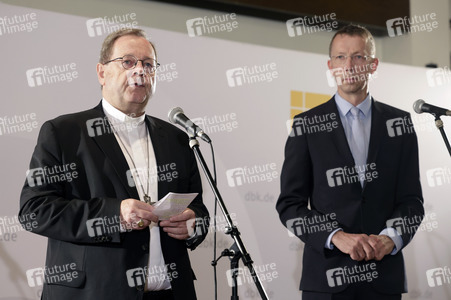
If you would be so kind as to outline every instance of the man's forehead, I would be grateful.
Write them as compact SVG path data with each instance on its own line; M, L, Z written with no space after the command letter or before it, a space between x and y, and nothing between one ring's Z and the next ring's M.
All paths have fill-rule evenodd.
M365 39L362 37L358 35L339 34L339 35L336 36L334 40L334 44L336 42L348 43L350 42L359 43L365 43Z
M360 50L358 49L364 50L368 48L369 46L365 41L363 37L356 35L348 35L340 34L342 35L337 35L332 44L332 49L337 50L353 48L356 50Z
M143 52L150 57L155 55L154 50L150 43L146 38L137 36L127 35L128 36L123 36L117 39L113 45L113 53L118 54L124 55L129 54L133 54L138 52L142 54Z

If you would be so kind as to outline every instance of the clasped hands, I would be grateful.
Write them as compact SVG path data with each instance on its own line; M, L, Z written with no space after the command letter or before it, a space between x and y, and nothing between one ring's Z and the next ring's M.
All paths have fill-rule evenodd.
M131 228L134 230L142 230L149 226L151 222L158 223L160 227L162 227L164 232L167 232L169 236L180 240L184 240L190 237L190 235L193 231L188 229L188 224L194 227L195 223L192 221L188 222L188 220L195 220L195 215L194 211L188 208L181 213L172 217L168 220L159 221L159 218L153 213L154 207L147 203L134 199L126 199L121 202L120 209L120 217L121 221L127 228Z
M368 261L373 259L379 261L386 255L391 253L393 250L395 245L391 238L385 235L376 235L356 234L351 234L341 231L337 231L333 236L331 242L342 252L350 255L351 259L358 261L362 261L363 260Z

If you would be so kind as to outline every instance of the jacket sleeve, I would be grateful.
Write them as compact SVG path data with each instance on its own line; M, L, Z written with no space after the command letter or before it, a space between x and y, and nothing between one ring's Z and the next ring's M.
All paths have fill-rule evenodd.
M112 198L74 199L69 196L71 187L77 179L77 171L72 169L70 165L74 163L63 151L61 146L63 130L58 130L56 125L52 121L48 121L43 124L39 134L37 144L34 150L20 198L20 209L19 214L22 225L29 231L54 239L70 242L79 243L120 242L121 238L120 221L120 206L121 200ZM70 173L73 177L60 177ZM59 174L59 177L55 177L55 173ZM32 221L32 227L28 223ZM65 172L60 172L63 168Z
M293 131L288 138L285 147L285 158L282 169L281 176L281 191L276 206L281 221L291 234L301 239L307 246L312 247L319 252L324 252L327 239L331 232L340 227L337 221L330 218L330 216L322 213L309 206L309 202L312 195L313 185L313 169L307 135L295 135ZM296 230L300 224L305 228L311 224L315 224L316 228L322 228L328 230Z
M395 207L392 214L387 221L387 227L395 228L402 238L403 244L403 248L407 246L413 238L424 217L424 211L422 191L420 180L417 136L414 130L413 126L411 126L408 133L395 138L403 138L401 160L399 171L396 193ZM409 120L408 124L412 124L410 119L410 115L407 116Z

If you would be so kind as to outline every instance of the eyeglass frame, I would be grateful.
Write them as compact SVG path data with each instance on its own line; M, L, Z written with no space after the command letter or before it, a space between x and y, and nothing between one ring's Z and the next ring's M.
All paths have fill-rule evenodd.
M355 58L360 56L364 58L364 61L368 61L370 59L374 59L375 57L368 55L355 54L353 55L340 55L330 56L330 58L339 63L345 63L349 57L350 59L351 57L351 62L357 63L356 62ZM342 57L341 56L345 57L343 61L337 60L338 57Z
M151 58L143 59L139 59L135 57L135 56L130 54L126 54L126 55L108 61L102 64L105 65L111 62L122 60L121 64L122 66L125 70L129 70L134 69L137 65L140 60L141 62L144 70L145 69L147 68L144 65L144 61L147 60L154 60L156 64L155 66L152 66L152 71L148 73L151 74L155 73L158 68L161 65L157 61ZM124 60L122 59L127 56L132 57L136 60L134 66L130 68L126 68L124 65Z

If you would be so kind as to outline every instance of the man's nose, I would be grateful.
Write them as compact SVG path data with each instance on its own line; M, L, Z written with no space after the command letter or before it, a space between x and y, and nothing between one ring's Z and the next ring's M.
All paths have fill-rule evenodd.
M348 70L352 68L352 56L347 56L343 65L344 68Z
M144 71L144 67L143 62L142 60L138 60L133 70L133 74L136 75L138 75L143 76L145 72Z

